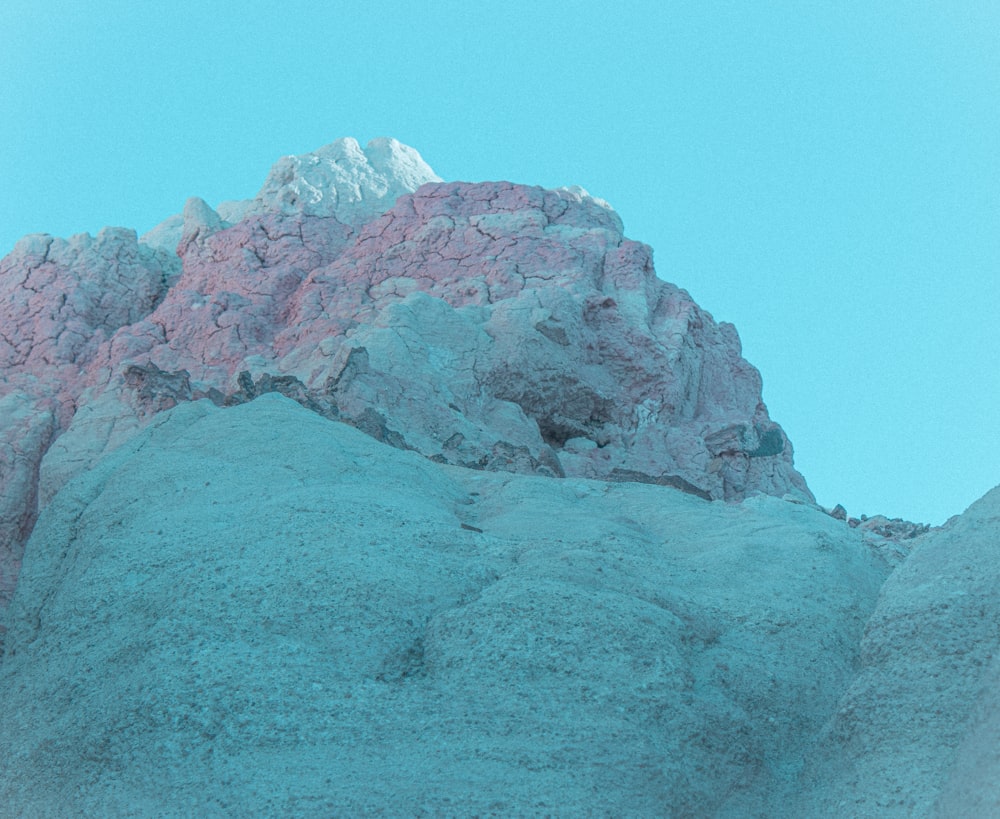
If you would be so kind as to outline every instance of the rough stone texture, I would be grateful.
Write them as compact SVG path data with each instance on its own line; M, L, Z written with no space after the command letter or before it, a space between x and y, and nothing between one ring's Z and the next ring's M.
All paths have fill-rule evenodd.
M39 465L55 431L55 418L52 406L21 393L12 392L0 397L0 427L5 433L0 443L0 534L0 584L0 612L6 607L13 593L25 542L33 527L38 510L37 486Z
M862 530L886 538L892 539L898 542L905 543L931 531L931 527L925 524L915 523L898 518L888 518L882 515L877 515L872 517L863 516L858 525Z
M342 138L314 152L298 156L285 156L275 164L256 197L252 200L223 202L212 214L226 228L250 215L279 214L333 217L344 224L359 225L384 212L402 195L413 191L426 183L442 181L415 150L389 138L376 138L363 148L353 138ZM168 218L144 235L141 240L148 245L173 251L182 241L187 212Z
M346 224L359 225L384 212L402 195L415 190L424 184L441 181L415 150L387 137L371 140L364 149L353 138L342 138L314 152L300 156L286 156L276 163L257 196L240 215L275 213L290 215L302 214L333 217Z
M83 233L64 240L45 235L33 235L23 238L0 263L0 363L5 381L23 371L45 378L75 374L69 365L81 369L93 360L98 348L119 328L135 322L154 311L179 271L178 259L140 244L134 231L118 228L105 228L95 238Z
M357 231L332 217L269 213L222 231L217 214L189 206L180 246L185 271L154 313L117 333L94 368L94 383L115 385L130 365L188 374L194 389L234 394L239 373L297 378L317 404L328 403L351 422L376 412L404 445L448 463L600 478L617 471L682 482L714 497L737 499L756 492L811 497L791 463L791 447L760 401L760 376L740 357L738 337L731 325L718 325L681 290L655 278L648 247L623 239L619 218L606 206L577 191L548 191L503 183L427 185ZM522 453L517 459L498 454L500 450Z
M711 502L663 486L535 477L454 468L388 446L272 392L228 410L188 401L168 411L63 488L42 513L28 547L0 671L0 801L13 815L304 816L355 815L773 815L773 797L794 774L807 739L827 721L851 675L863 626L887 570L858 534L811 506L761 496L736 505Z
M987 817L1000 815L1000 594L1000 486L941 529L925 535L886 582L861 643L861 670L841 701L835 715L820 736L803 778L801 815L874 817L895 816Z
M231 246L220 240L215 247L229 247L235 257L256 253L257 281L238 283L244 265L234 260L233 291L217 290L212 282L187 273L184 281L212 300L211 306L231 335L268 335L275 299L311 266L334 255L352 232L346 225L382 213L401 194L437 178L413 150L393 140L374 140L363 150L349 138L302 157L286 157L277 164L255 200L220 204L226 220L200 199L190 199L181 215L172 217L139 240L131 229L107 228L94 237L82 233L65 240L45 235L26 236L0 263L0 403L0 467L0 609L5 606L13 586L21 550L40 501L43 505L64 482L176 401L211 396L222 402L223 392L182 386L189 376L181 370L160 371L146 353L167 341L168 332L183 333L200 322L182 320L177 313L202 307L200 298L175 293L169 305L160 305L181 276L182 256L197 256L209 238L249 213L259 214L229 234ZM268 227L286 218L278 213L329 215L322 223L302 216L306 224L295 227L301 253L289 253L279 271L272 264L290 245L279 232L268 235ZM219 330L211 317L200 333L174 343L195 347ZM232 347L205 341L204 358L219 357L226 366ZM37 419L31 420L23 410L28 405L39 407ZM39 464L54 436L58 440L45 464ZM110 342L117 330L130 326L114 346ZM321 236L310 233L310 225L321 229ZM227 378L233 367L221 366Z
M0 263L0 609L5 607L13 590L23 545L37 514L39 464L58 430L69 421L97 350L121 327L136 321L156 308L181 269L178 258L139 244L134 231L108 228L93 237L83 234L65 240L43 235L25 236Z
M10 815L351 815L1000 816L1000 488L939 531L882 516L860 520L814 508L785 436L761 403L759 374L741 357L738 336L653 273L650 248L626 239L614 210L580 189L549 191L506 183L442 184L412 150L391 140L340 141L311 155L279 161L256 199L210 207L198 198L141 240L122 228L65 240L28 236L0 264L0 611L0 748L0 804Z
M141 240L124 228L61 239L28 236L0 264L0 397L14 392L52 408L55 426L32 456L46 460L0 476L8 505L28 509L45 502L69 479L171 406L205 396L221 406L248 401L247 382L257 393L274 389L329 418L340 418L378 439L445 463L558 477L574 476L668 484L702 496L734 500L758 493L813 499L792 463L791 445L763 407L759 374L742 358L735 328L714 322L684 291L655 277L649 248L623 237L621 220L608 205L578 188L550 191L506 183L442 184L415 151L385 138L363 148L346 138L313 153L279 160L255 200L225 203L219 213L197 198ZM0 531L0 564L12 566L23 539ZM12 446L20 427L3 425L0 440Z

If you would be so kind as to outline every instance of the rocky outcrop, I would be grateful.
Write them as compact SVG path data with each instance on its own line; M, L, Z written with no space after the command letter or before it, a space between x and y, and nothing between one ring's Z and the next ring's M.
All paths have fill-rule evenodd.
M361 225L389 209L400 196L414 191L425 184L442 181L424 161L417 151L390 138L376 138L363 148L353 138L342 138L314 152L299 156L285 156L275 164L255 199L241 209L229 203L228 212L241 218L251 214L309 215L335 218L343 224Z
M356 231L332 217L265 215L220 232L189 230L180 245L185 271L154 314L114 336L93 380L116 388L126 367L152 365L165 372L186 372L198 390L233 394L239 372L298 379L316 404L331 404L349 422L375 410L408 446L445 462L481 467L499 446L521 451L544 474L604 477L617 470L685 482L716 498L739 499L755 492L809 494L792 466L789 443L760 402L760 377L741 357L734 329L717 324L682 291L655 278L648 248L622 238L618 218L606 207L579 193L546 191L501 183L426 186Z
M792 463L791 444L762 404L760 376L742 357L736 330L699 309L686 292L655 277L650 248L623 237L621 221L609 206L578 188L549 191L506 183L441 183L415 151L392 140L375 140L363 149L353 140L340 140L312 154L279 160L255 200L227 204L220 214L198 198L139 241L133 232L111 228L94 237L28 237L0 265L0 360L4 367L0 392L49 406L54 425L32 456L31 468L5 471L0 486L14 509L43 504L67 481L175 404L203 397L229 407L273 388L326 417L342 420L386 442L446 463L481 469L660 483L716 499L738 500L757 493L812 498ZM4 535L0 556L20 551L22 535ZM0 441L20 436L17 425L3 426Z
M740 505L714 503L663 486L546 478L455 468L385 445L273 391L229 409L187 400L165 412L61 490L43 511L27 550L0 669L0 801L12 815L537 815L773 815L774 795L792 775L809 739L829 719L850 680L864 623L887 571L857 533L810 506L760 495Z
M83 234L64 240L42 235L26 236L0 263L0 609L5 607L12 593L25 540L38 511L38 479L41 461L55 435L69 424L99 349L122 327L138 321L156 308L181 270L180 260L173 256L140 244L133 230L105 229L95 237Z
M94 359L98 349L120 328L134 323L151 313L159 305L180 269L179 259L140 244L134 231L109 227L93 237L83 233L66 240L36 234L23 238L9 255L0 260L0 364L5 382L18 381L18 376L27 375L45 380L72 379Z
M399 196L413 191L427 183L442 181L413 149L389 138L376 138L363 148L353 138L342 138L314 152L298 156L285 156L274 165L257 196L251 200L222 202L214 212L203 203L199 207L209 211L208 221L217 223L214 228L229 227L249 216L278 213L291 216L303 215L333 217L343 224L360 225L388 210ZM185 213L170 217L141 237L145 244L172 252L181 244L191 220L186 208Z
M742 358L737 334L654 274L650 248L625 238L616 213L578 188L550 191L506 183L441 183L413 151L393 141L340 141L311 155L280 160L256 199L213 208L197 198L141 240L121 228L67 240L30 236L0 263L0 801L11 815L363 815L980 816L999 814L1000 758L1000 487L941 529L815 508L784 435L761 402L759 374Z
M798 790L805 795L797 815L986 817L1000 815L1000 721L1000 515L1000 486L942 528L920 537L908 558L887 579L861 641L860 670L816 744Z

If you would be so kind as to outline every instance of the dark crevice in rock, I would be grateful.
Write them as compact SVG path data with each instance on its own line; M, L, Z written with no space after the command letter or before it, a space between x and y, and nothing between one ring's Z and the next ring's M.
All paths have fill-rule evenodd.
M712 456L739 455L753 458L777 456L785 451L785 438L780 428L776 426L766 429L758 425L737 424L726 427L704 437L705 446Z
M241 389L224 398L223 406L234 406L245 403L265 394L278 393L298 403L307 409L326 418L334 420L348 420L341 417L337 406L326 397L317 395L308 389L302 381L293 375L273 376L265 372L255 382L249 372L241 371L236 381Z
M781 430L777 428L773 428L763 431L755 427L757 433L759 438L759 442L756 448L748 453L750 458L775 456L780 454L784 451L785 443Z
M681 491L701 498L705 500L712 500L711 494L707 491L678 476L665 474L655 477L636 470L616 468L608 475L607 480L613 482L633 482L672 487Z
M185 401L191 401L193 397L189 373L185 370L171 372L162 370L150 362L147 366L129 365L123 371L124 386L133 391L137 407L143 415L152 415L172 408Z
M558 416L544 417L537 420L539 431L543 441L548 445L557 449L562 448L569 439L576 437L586 437L586 431L580 426L572 423Z
M561 414L549 414L536 419L540 434L544 442L554 449L560 449L564 447L567 441L573 438L583 438L593 441L599 446L605 445L607 436L602 434L602 428L606 420L592 417L585 421L578 421Z

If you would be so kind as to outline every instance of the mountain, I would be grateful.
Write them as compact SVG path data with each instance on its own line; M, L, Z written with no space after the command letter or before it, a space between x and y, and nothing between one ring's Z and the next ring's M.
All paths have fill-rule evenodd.
M0 670L0 801L13 815L300 816L357 815L1000 816L997 706L1000 702L1000 488L944 527L930 532L882 519L859 527L819 508L793 464L790 442L762 405L760 375L741 357L738 336L654 273L650 248L628 239L611 206L578 188L546 190L507 183L442 183L413 150L393 140L345 141L278 162L255 199L212 207L197 198L144 237L120 228L70 238L26 237L0 264L0 589L5 629Z

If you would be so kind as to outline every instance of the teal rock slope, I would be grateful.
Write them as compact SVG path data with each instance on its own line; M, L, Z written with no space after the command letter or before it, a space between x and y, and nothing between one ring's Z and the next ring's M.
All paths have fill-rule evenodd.
M1000 817L1000 531L1000 486L941 529L928 533L885 583L861 641L860 669L820 737L803 781L803 815Z
M382 444L345 424L328 421L289 399L271 393L231 410L189 401L167 412L63 488L42 513L27 548L0 671L0 800L14 815L311 816L375 814L746 815L768 811L771 796L795 777L806 743L830 718L855 669L864 624L889 569L856 532L807 505L765 497L724 505L661 486L482 472L449 466Z

